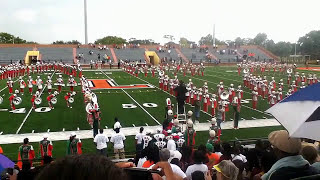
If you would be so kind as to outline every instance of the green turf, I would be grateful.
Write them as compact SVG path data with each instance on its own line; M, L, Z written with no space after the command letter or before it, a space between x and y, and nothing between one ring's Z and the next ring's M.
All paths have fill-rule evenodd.
M221 140L226 142L227 141L238 139L256 138L260 138L267 137L269 133L275 130L279 130L284 128L277 126L275 127L250 128L235 130L222 130L223 135L221 136ZM17 159L17 154L18 148L21 144L8 144L6 145L1 145L3 149L5 155L9 157L10 159L15 160ZM54 141L53 144L54 145L53 156L57 158L65 156L66 152L66 141ZM92 139L82 139L83 145L83 153L95 153L95 146ZM196 146L206 143L209 136L208 131L203 131L201 132L197 132L196 139ZM125 152L135 152L135 143L134 136L128 136L125 142ZM108 154L110 154L114 151L111 143L108 143ZM39 147L38 143L31 143L34 147L36 153L37 155Z

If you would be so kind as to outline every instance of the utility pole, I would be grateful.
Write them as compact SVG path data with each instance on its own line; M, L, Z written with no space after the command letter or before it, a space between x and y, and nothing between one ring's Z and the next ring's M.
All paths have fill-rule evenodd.
M215 25L214 23L213 30L213 46L215 49Z
M88 1L84 0L84 18L85 32L85 44L88 44L88 39L87 24L87 2Z

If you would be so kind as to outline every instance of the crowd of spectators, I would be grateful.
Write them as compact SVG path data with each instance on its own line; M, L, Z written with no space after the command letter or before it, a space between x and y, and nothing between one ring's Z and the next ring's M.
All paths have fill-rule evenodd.
M178 179L209 180L213 179L224 180L283 180L299 178L312 179L320 179L320 165L318 148L315 144L303 142L299 139L289 137L288 131L282 130L271 132L268 137L268 141L257 140L254 148L246 149L238 143L232 146L228 143L223 143L217 142L214 144L209 143L197 146L197 148L184 144L180 146L173 141L174 145L170 144L168 140L166 145L162 147L157 144L157 140L153 139L148 140L148 145L144 144L145 136L149 135L148 131L145 135L143 127L135 137L137 145L135 159L127 159L123 162L113 163L101 150L108 141L101 130L94 140L97 144L97 154L71 155L51 162L53 158L47 157L44 158L43 166L33 168L29 161L23 161L22 169L16 168L15 169L9 168L4 170L1 174L1 179L44 179L48 180L53 179L131 179ZM126 138L120 132L120 124L116 124L115 133L110 140L111 142L122 141ZM115 153L121 156L123 146L115 148Z

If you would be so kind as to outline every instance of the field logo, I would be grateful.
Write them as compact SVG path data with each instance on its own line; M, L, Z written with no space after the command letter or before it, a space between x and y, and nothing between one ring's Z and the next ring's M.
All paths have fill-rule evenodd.
M116 85L115 81L111 79L90 79L88 80L89 86L89 88L93 90L98 89L134 89L149 88L153 88L155 87L149 84L140 84L126 85L122 85L120 86Z
M249 101L253 100L251 99L242 99L241 102L241 104L249 104Z
M35 111L35 112L40 113L44 113L52 111L51 110L51 108L47 107L38 107L40 108L36 108Z
M10 111L9 112L16 114L21 114L26 113L26 108L21 108L17 109Z
M153 108L158 107L158 105L154 103L143 103L143 106L149 108Z

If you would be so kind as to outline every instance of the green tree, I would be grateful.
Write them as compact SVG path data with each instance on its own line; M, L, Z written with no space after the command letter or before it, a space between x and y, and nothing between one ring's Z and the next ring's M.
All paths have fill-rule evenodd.
M22 39L19 37L15 37L15 36L8 33L2 32L0 32L0 43L5 44L13 44L11 43L19 44L26 43L27 41L23 39Z
M264 46L267 40L267 34L263 33L258 33L254 39L253 40L254 44L257 45Z
M320 59L320 30L316 31L312 31L308 33L304 36L299 38L298 45L297 44L297 49L301 51L301 54L306 55L311 55L311 58L314 59ZM300 44L300 48L299 46Z
M100 39L97 39L95 42L95 44L100 44L98 43L105 44L124 44L128 42L124 39L120 37L114 36L107 36Z
M128 43L133 44L148 45L158 44L160 43L156 43L154 40L150 39L147 39L141 40L134 38L130 38L128 42Z
M194 44L196 42L189 41L187 38L181 37L179 43L182 47L190 47L190 44Z
M244 45L244 39L243 39L239 37L238 37L234 40L234 44L235 42L237 46L242 45Z
M200 41L199 39L199 44L202 45L213 45L213 38L211 34L206 35L208 36L201 37ZM223 41L221 41L216 38L215 40L215 44L218 45L225 45L225 42Z

